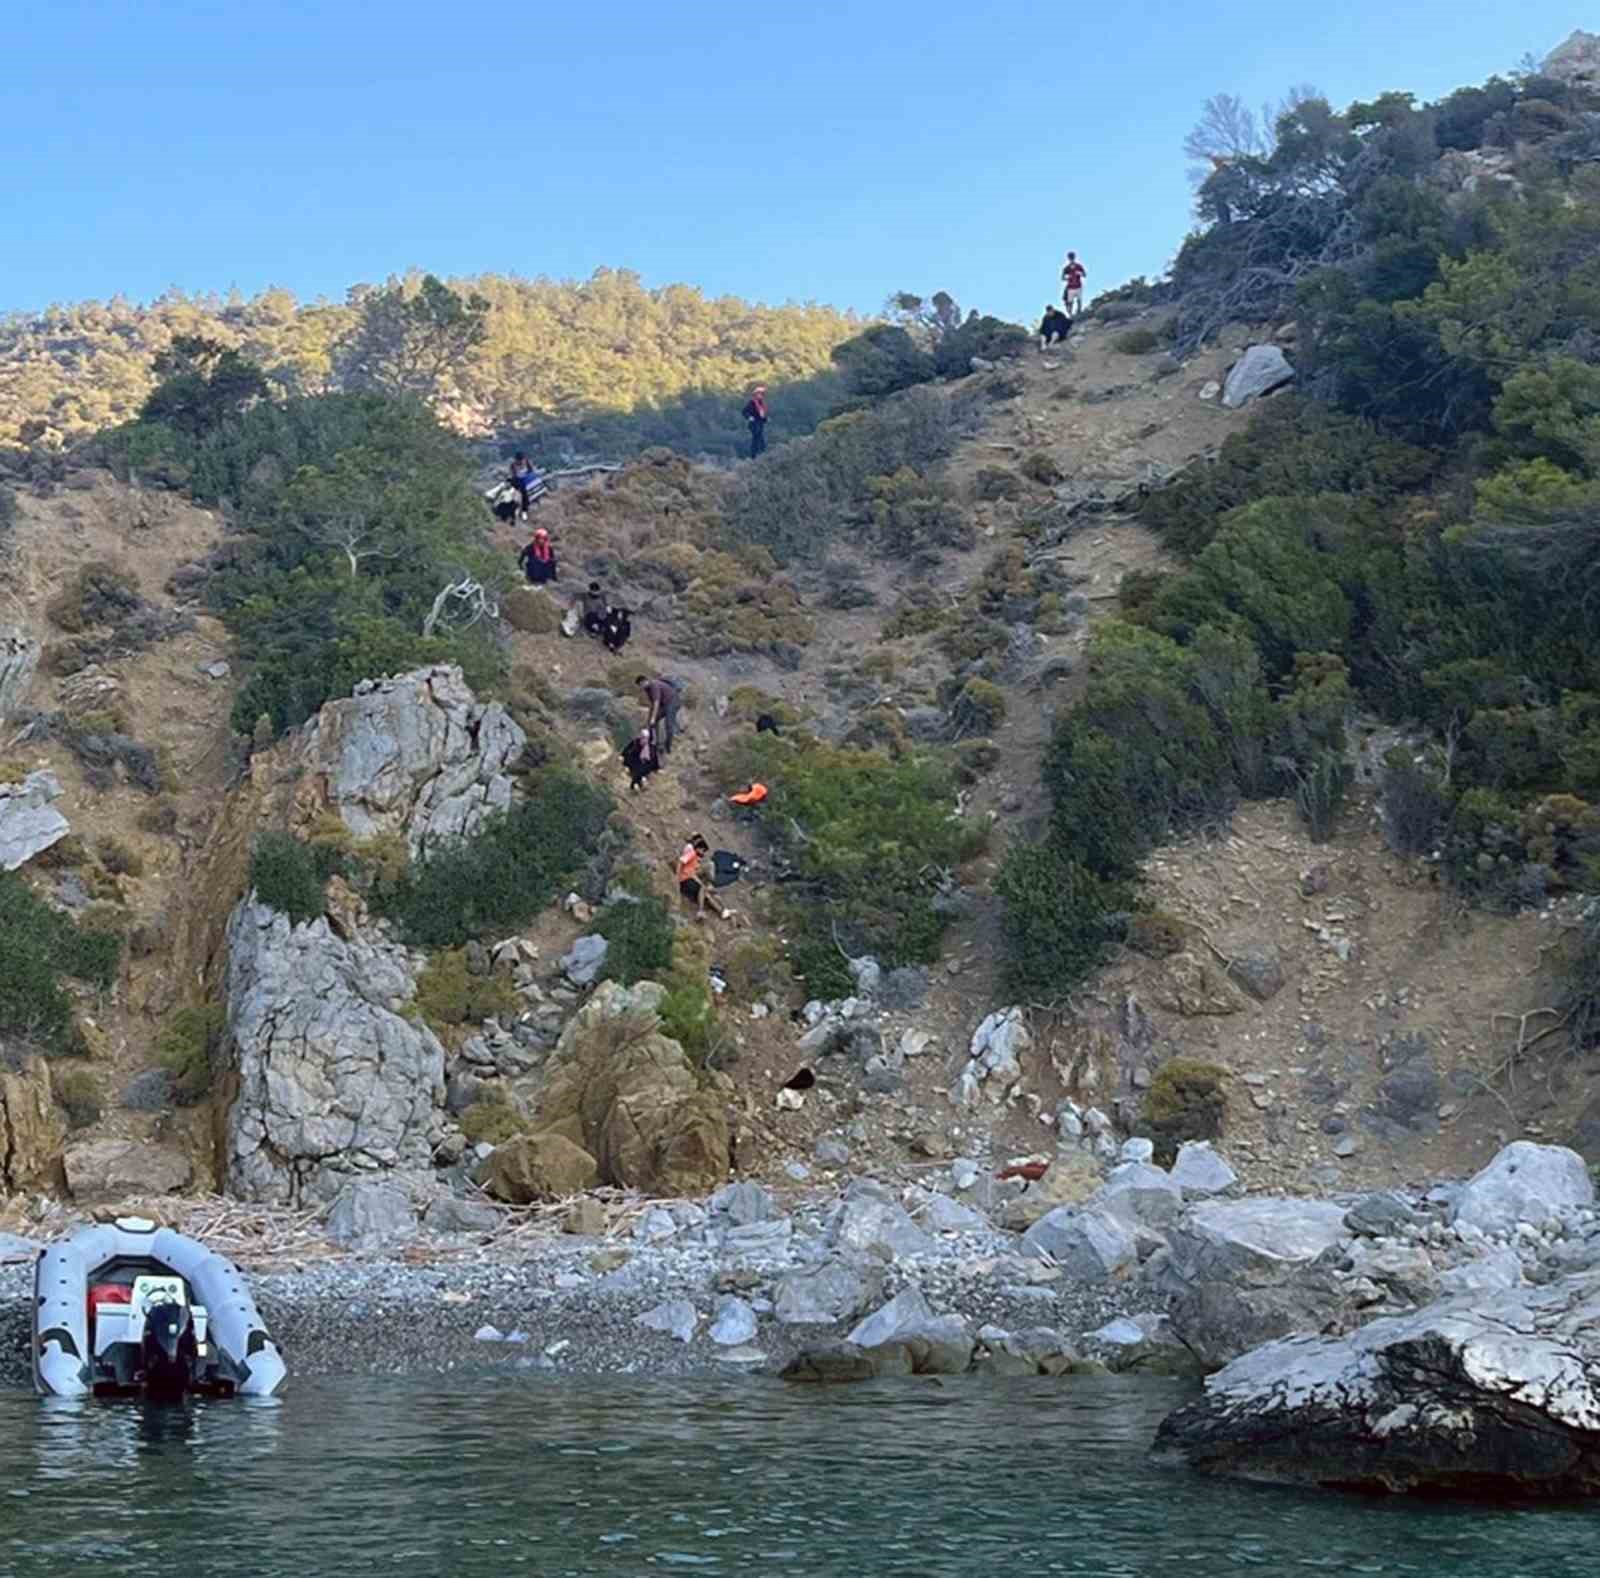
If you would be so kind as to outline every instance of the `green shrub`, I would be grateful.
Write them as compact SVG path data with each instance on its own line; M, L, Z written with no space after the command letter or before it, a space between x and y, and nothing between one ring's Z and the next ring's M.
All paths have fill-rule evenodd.
M173 1012L163 1026L155 1045L156 1061L172 1076L175 1095L180 1104L189 1105L202 1100L210 1091L226 1019L226 1006L218 1002L187 1005Z
M728 956L723 971L729 994L741 1002L755 1002L771 993L786 997L794 985L791 967L777 938L768 936L741 942Z
M97 1123L103 1114L100 1084L93 1073L85 1069L65 1069L58 1067L52 1073L51 1081L54 1098L65 1114L70 1128L77 1131Z
M932 757L909 752L900 756L827 744L802 736L751 735L731 741L716 767L723 782L760 780L771 789L771 804L783 812L762 822L783 871L794 879L783 887L792 897L778 919L791 945L791 960L813 994L838 978L828 959L838 960L834 932L853 954L871 953L887 966L934 962L947 919L934 907L942 871L953 869L960 861L964 825L952 817L954 794L948 767Z
M986 681L974 678L965 682L950 707L952 724L960 734L990 734L1005 718L1007 709L1004 695L998 687Z
M608 946L601 978L615 980L626 986L647 978L661 981L672 966L675 927L667 905L659 898L650 895L635 902L620 901L608 905L598 916L594 929L607 940Z
M1156 1160L1160 1165L1170 1165L1180 1145L1191 1140L1213 1140L1221 1136L1226 1102L1224 1087L1226 1069L1194 1059L1172 1058L1157 1071L1145 1095L1143 1107L1143 1129L1154 1144Z
M708 989L698 981L678 981L671 986L662 999L657 1011L662 1033L679 1044L692 1062L704 1066L713 1052L716 1022L714 1005Z
M974 784L993 771L1000 764L1001 754L991 739L974 739L962 742L955 750L954 759L956 776L963 785Z
M1021 467L1023 475L1035 482L1051 488L1065 479L1065 474L1054 457L1046 452L1038 451L1029 454L1023 461Z
M425 862L413 864L395 880L374 882L371 901L378 912L396 920L410 943L430 947L456 947L484 932L506 932L522 925L554 899L596 853L614 804L610 796L586 781L556 769L544 769L525 780L526 795L506 813L488 819L475 835L433 852Z
M979 469L974 478L974 496L981 501L991 501L1021 497L1025 491L1021 480L1016 473L1004 467L990 466Z
M459 1026L475 1026L488 1019L514 1015L522 1005L511 981L503 973L475 974L469 969L465 949L450 949L434 954L417 977L412 1005L430 1027L442 1034Z
M288 916L296 924L321 918L326 909L324 889L329 877L346 869L341 853L329 847L304 844L286 832L271 830L258 835L252 850L248 881L259 902Z
M1161 337L1149 328L1138 328L1125 331L1113 337L1110 343L1112 349L1122 354L1132 356L1141 356L1157 350L1161 344Z
M1125 940L1135 951L1152 958L1168 957L1181 951L1187 946L1193 928L1179 918L1163 911L1151 910L1136 913L1129 918Z
M560 627L561 613L548 594L532 586L513 587L501 600L501 615L513 629L525 634L554 635Z
M0 873L0 1014L0 1036L13 1036L36 1044L48 1053L72 1052L78 1041L71 999L60 984L63 977L71 977L101 988L110 987L116 976L124 941L116 931L94 926L87 918L81 926L37 899L24 881L14 873Z
M485 1144L497 1146L531 1130L532 1125L512 1104L505 1094L491 1086L460 1113L456 1122L470 1145Z
M947 378L961 378L971 374L973 357L998 362L1016 358L1032 346L1033 336L1027 328L986 315L972 315L960 327L943 335L935 348L934 359L936 375Z
M1048 841L1033 845L1017 844L1010 849L995 882L995 892L1003 903L1006 950L1004 973L1009 993L1025 1001L1046 1004L1062 1002L1104 960L1115 934L1114 915L1131 907L1131 894L1125 885L1096 876L1058 842Z

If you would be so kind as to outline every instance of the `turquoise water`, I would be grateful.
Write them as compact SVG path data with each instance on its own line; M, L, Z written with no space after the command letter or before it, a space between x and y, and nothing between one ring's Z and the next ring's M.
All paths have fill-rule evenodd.
M1600 1510L1510 1511L1309 1494L1211 1481L1148 1463L1145 1451L1160 1417L1186 1394L1178 1383L1085 1380L972 1384L883 1383L822 1393L755 1379L725 1384L539 1379L502 1375L303 1384L278 1402L158 1410L111 1404L43 1404L29 1395L0 1395L0 1573L162 1575L438 1575L563 1574L916 1575L920 1578L1033 1578L1054 1573L1119 1578L1315 1573L1540 1578L1593 1573L1600 1550Z

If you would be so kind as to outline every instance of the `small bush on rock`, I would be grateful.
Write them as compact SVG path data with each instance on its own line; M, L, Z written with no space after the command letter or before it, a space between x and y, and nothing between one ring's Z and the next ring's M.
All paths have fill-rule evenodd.
M417 1013L439 1034L461 1026L474 1026L501 1015L511 1016L522 1006L511 982L505 975L496 973L477 975L470 971L465 949L449 949L433 955L417 978L413 1000Z
M485 1144L497 1146L531 1130L531 1124L510 1102L504 1094L491 1088L462 1111L456 1122L470 1145Z
M57 1069L52 1073L52 1089L56 1101L66 1115L69 1126L74 1130L85 1129L99 1120L103 1110L99 1083L93 1073L85 1069Z
M1156 1161L1165 1166L1172 1162L1180 1145L1188 1141L1217 1139L1221 1135L1226 1102L1224 1088L1226 1071L1219 1066L1192 1059L1172 1058L1159 1069L1146 1092L1143 1111L1144 1132L1154 1141Z
M328 846L307 845L285 832L274 830L259 834L252 851L248 881L259 902L285 914L296 924L320 918L326 910L324 887L330 876L345 869L342 855Z
M1138 328L1125 331L1111 339L1111 348L1124 355L1137 356L1148 354L1158 349L1161 343L1160 337L1153 331L1147 328Z
M211 1088L214 1066L226 1020L226 1007L218 1001L180 1007L168 1018L156 1042L156 1062L172 1076L175 1097L181 1105L190 1105L203 1099Z
M115 980L122 949L122 937L112 929L77 924L38 899L17 875L0 872L0 1036L13 1036L37 1045L46 1052L65 1053L74 1050L80 1039L74 1023L72 1000L60 983L67 976L105 989Z
M642 979L662 980L673 963L674 924L666 904L659 897L647 896L632 902L621 901L608 905L597 918L595 930L607 940L608 946L601 977L630 985Z

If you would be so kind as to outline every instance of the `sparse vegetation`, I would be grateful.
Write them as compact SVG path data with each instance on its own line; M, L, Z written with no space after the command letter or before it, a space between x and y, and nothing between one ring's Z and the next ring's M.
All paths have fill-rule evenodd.
M491 1018L514 1015L522 1005L509 977L498 972L473 974L464 948L455 948L434 953L417 978L411 1005L435 1033L454 1038L454 1033L464 1026L474 1027Z
M115 980L123 946L119 932L86 923L80 926L39 900L16 873L0 873L0 998L0 1033L34 1044L51 1054L75 1051L79 1038L75 1025L72 999L61 983L68 977L104 989Z
M1146 355L1160 348L1161 342L1160 336L1148 328L1137 328L1124 331L1112 339L1111 344L1113 349L1122 354L1130 356L1139 356Z
M513 1105L506 1094L491 1085L459 1115L457 1122L469 1144L501 1145L520 1134L530 1132L531 1125Z
M1154 1144L1156 1160L1161 1165L1171 1165L1181 1144L1193 1140L1213 1140L1221 1137L1226 1103L1224 1084L1227 1072L1218 1066L1194 1059L1174 1058L1163 1064L1152 1079L1143 1104L1144 1131Z
M620 901L608 905L597 918L594 928L608 943L602 978L615 980L627 986L642 979L662 980L673 963L674 924L667 906L660 898L651 895L638 898L635 902Z
M90 1070L81 1068L64 1068L58 1066L53 1070L51 1080L53 1093L57 1104L61 1107L71 1129L81 1130L95 1124L102 1115L102 1098L99 1080Z
M397 879L374 881L370 897L375 909L397 921L409 941L428 947L455 947L489 930L508 931L522 924L553 900L595 854L613 807L610 796L587 781L558 770L544 769L524 780L525 797L504 814L490 818L475 835L409 866Z
M189 1105L201 1101L210 1091L226 1018L226 1007L218 1001L183 1006L169 1016L156 1042L156 1062L172 1076L174 1096L181 1105Z
M345 869L345 858L339 850L327 844L315 845L304 843L285 832L268 830L258 836L252 849L248 881L259 902L288 916L293 924L319 919L326 911L325 886L331 876Z

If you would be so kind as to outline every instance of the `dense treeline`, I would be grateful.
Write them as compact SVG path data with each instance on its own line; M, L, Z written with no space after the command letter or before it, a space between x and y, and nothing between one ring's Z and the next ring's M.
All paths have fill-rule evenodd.
M1301 394L1275 399L1219 455L1147 502L1144 516L1182 563L1176 572L1127 580L1119 619L1097 635L1087 698L1059 726L1046 767L1055 806L1048 838L1011 856L1000 884L1008 902L1014 984L1037 999L1066 993L1125 926L1141 859L1167 835L1222 822L1240 797L1291 792L1316 835L1334 827L1351 769L1350 720L1362 714L1402 728L1413 742L1388 754L1380 798L1388 837L1399 850L1437 858L1448 877L1481 902L1514 907L1562 890L1600 891L1600 333L1600 96L1570 82L1533 76L1461 91L1430 107L1397 93L1335 115L1320 99L1296 103L1279 122L1272 152L1231 159L1201 186L1202 225L1153 297L1170 305L1179 349L1229 320L1294 316Z
M775 441L789 420L806 432L838 396L829 353L860 326L847 315L813 304L768 307L729 297L711 298L685 284L648 289L630 271L600 270L583 283L486 275L451 283L462 298L483 303L483 330L439 382L436 407L451 426L467 432L532 431L558 455L562 448L624 453L663 441L730 454L743 434L736 410L751 382L802 386L788 407L776 401ZM0 442L59 445L133 417L158 381L155 360L183 336L211 339L263 367L279 394L304 395L364 387L360 328L396 295L412 302L425 290L427 276L412 276L381 286L357 286L344 304L300 303L289 291L269 290L249 299L169 294L144 307L117 298L0 318ZM640 412L642 431L621 420L620 413Z

